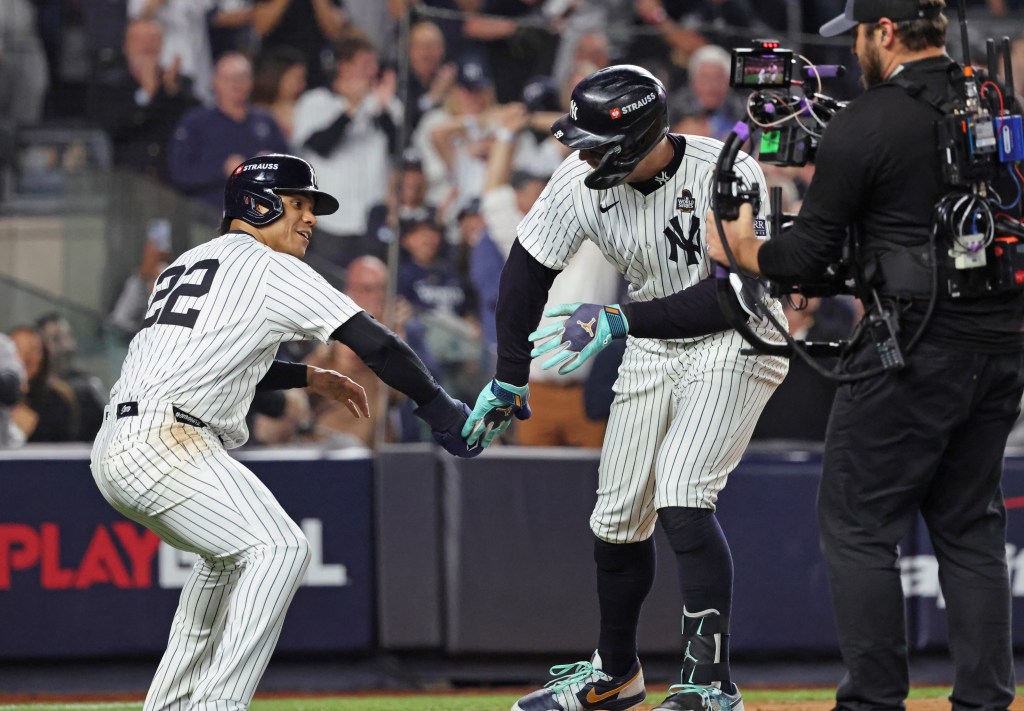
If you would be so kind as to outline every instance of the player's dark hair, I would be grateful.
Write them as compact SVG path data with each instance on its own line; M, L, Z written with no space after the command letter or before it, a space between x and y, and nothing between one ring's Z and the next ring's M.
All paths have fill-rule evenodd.
M337 62L349 62L360 52L366 51L377 52L376 47L370 39L364 34L356 30L348 32L334 44L334 50L335 58Z
M228 217L224 217L220 223L218 235L223 235L230 231L230 224L234 218Z
M895 35L908 50L914 52L923 50L927 48L945 47L948 20L945 14L939 14L933 18L927 18L907 20L894 23ZM945 9L945 0L933 0L932 2L922 3L921 8L936 8Z

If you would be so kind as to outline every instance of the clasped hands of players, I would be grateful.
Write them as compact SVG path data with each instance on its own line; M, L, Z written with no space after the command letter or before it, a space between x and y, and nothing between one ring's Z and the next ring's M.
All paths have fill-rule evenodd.
M555 306L544 311L545 317L567 317L562 320L532 332L528 338L535 344L531 357L552 356L542 363L544 370L559 366L558 373L564 375L578 369L584 362L609 345L612 340L625 338L628 332L628 321L618 304L606 305L576 302ZM481 392L461 433L468 445L486 448L495 437L507 429L513 417L524 421L531 416L528 385L517 386L494 379Z
M434 440L452 455L465 458L476 457L483 449L468 445L461 436L462 427L471 410L463 403L450 397L443 389L439 389L433 400L413 411L431 427ZM350 378L335 371L307 366L307 389L325 398L343 403L356 418L370 417L367 398L364 388Z

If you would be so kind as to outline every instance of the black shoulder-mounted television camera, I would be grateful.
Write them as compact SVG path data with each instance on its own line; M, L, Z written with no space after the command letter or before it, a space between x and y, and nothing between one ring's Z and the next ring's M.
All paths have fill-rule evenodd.
M895 252L891 261L884 254L863 265L854 228L843 259L818 278L799 284L770 284L768 292L774 295L800 293L807 296L855 293L865 302L865 316L848 343L812 344L794 341L758 296L764 286L740 272L727 243L723 242L731 270L719 267L719 300L732 325L760 353L802 357L821 374L844 383L902 367L904 354L912 351L926 330L938 300L972 298L1024 289L1024 225L1019 217L1024 200L1024 117L1014 93L1008 38L1003 38L1003 76L1000 82L994 40L987 40L988 68L973 68L969 57L964 1L958 2L964 57L962 68L953 65L948 90L938 97L898 75L887 80L938 109L935 132L942 177L949 190L935 206L928 245ZM753 47L733 50L731 86L753 90L747 100L747 116L726 139L717 165L713 206L720 233L722 220L735 219L743 202L759 205L758 185L746 185L732 168L742 146L749 138L760 147L759 161L780 166L800 166L813 161L825 125L846 105L821 94L821 77L840 75L836 67L815 67L804 59L803 75L817 83L817 91L808 90L808 82L795 78L793 56L772 40L756 40ZM812 345L835 346L816 351L840 356L862 337L871 338L879 353L879 366L857 374L827 371L814 362ZM893 293L927 299L926 314L910 338L898 338ZM768 342L752 331L743 312L763 315L781 333L786 345ZM773 236L781 235L794 217L782 214L780 195L774 188L771 197ZM733 308L737 297L744 309Z

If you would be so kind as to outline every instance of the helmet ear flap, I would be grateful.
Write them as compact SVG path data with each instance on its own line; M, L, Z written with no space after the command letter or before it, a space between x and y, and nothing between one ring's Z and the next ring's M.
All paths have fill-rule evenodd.
M615 143L603 155L598 165L584 180L585 186L591 189L605 189L613 186L622 180L629 171L623 173L619 164L619 159L623 150L621 143Z

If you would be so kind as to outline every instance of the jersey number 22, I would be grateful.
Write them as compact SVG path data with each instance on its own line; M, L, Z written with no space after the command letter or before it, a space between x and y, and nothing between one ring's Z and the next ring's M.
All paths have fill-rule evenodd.
M218 259L209 259L199 261L186 270L186 266L182 265L168 268L158 277L157 284L167 281L167 285L154 291L149 312L141 327L146 328L157 323L193 328L200 313L199 309L189 309L183 312L174 312L174 306L180 297L198 297L206 295L210 289L219 264ZM186 283L178 284L180 278L204 269L201 281L197 283Z

